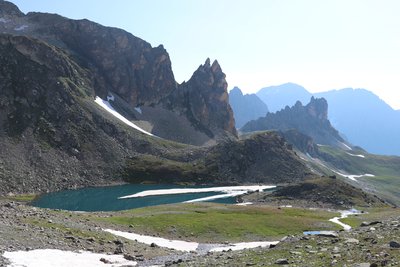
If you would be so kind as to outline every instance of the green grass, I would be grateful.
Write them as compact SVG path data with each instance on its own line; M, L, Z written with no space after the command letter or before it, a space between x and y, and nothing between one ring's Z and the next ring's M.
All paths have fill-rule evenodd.
M357 178L359 187L375 192L377 195L395 205L400 205L400 157L376 155L370 154L364 151L350 151L351 154L361 154L365 156L365 158L355 157L347 154L346 151L336 148L328 146L322 146L318 148L321 153L323 159L332 165L337 169L344 171L348 173L357 175L369 173L375 175L375 177L365 177Z
M365 221L368 222L376 221L380 221L384 219L399 217L400 215L400 209L398 208L370 208L372 209L367 209L366 208L365 213L362 214L349 216L348 218L341 219L342 222L349 225L353 227L359 227L361 223Z
M31 218L29 219L24 219L24 223L37 226L39 227L56 230L60 232L64 235L68 235L83 239L93 238L100 241L106 242L114 240L115 238L114 236L108 233L104 232L96 231L86 231L86 230L69 227L66 225L59 223L53 223L55 222L50 223L49 221L43 219L37 218L33 219Z
M292 208L259 207L253 206L243 207L231 205L223 205L207 203L191 204L168 205L138 209L123 212L110 217L98 219L114 224L132 227L135 232L150 234L158 234L164 237L181 238L203 242L244 241L267 240L275 240L284 236L292 234L300 233L306 230L335 230L340 229L335 225L327 221L336 215L331 212Z
M3 198L14 201L23 202L30 202L36 199L39 196L36 194L20 194L22 195L7 196Z

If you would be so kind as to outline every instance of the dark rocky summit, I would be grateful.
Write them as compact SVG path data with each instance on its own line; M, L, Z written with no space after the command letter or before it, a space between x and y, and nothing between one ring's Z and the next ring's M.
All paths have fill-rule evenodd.
M243 126L241 130L245 132L264 130L273 130L286 131L294 129L313 138L315 143L343 147L345 142L337 130L333 128L327 116L328 112L328 104L326 100L322 98L319 99L312 97L310 103L304 106L299 101L292 107L287 107L275 113L269 113L264 117L250 122Z
M258 192L243 196L241 198L243 202L266 203L269 205L303 207L325 208L338 209L350 209L354 207L376 207L389 207L389 205L383 200L376 196L365 192L359 188L357 188L333 176L329 177L319 177L315 176L315 177L283 187L279 187L275 192Z
M257 119L266 115L269 111L267 105L255 94L247 94L243 95L242 91L237 87L236 87L229 91L229 102L233 110L235 119L235 125L237 129L241 128L244 125L249 121Z
M264 183L264 182L279 184L300 181L310 174L309 170L298 159L294 152L289 149L285 141L282 137L273 132L257 134L239 141L235 140L225 140L214 146L208 147L191 151L184 160L171 158L161 160L152 156L140 157L136 157L129 159L124 174L125 180L132 182L139 182L143 180L154 182L187 183L193 182L209 184L209 183L220 184Z
M196 128L207 133L211 137L219 134L223 131L231 134L237 136L233 114L228 98L226 77L217 61L214 61L211 66L210 59L207 59L204 65L200 65L189 81L182 84L175 90L167 100L165 104L169 109L175 110L187 116L194 123Z

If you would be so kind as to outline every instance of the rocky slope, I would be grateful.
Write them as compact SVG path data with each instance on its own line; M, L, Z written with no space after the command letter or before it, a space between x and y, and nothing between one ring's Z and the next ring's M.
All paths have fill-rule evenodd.
M299 101L292 107L287 107L284 109L275 113L268 113L266 116L250 122L241 128L241 131L245 132L265 130L275 130L286 131L294 129L313 138L315 143L336 146L346 148L345 142L337 130L333 128L328 119L328 103L324 98L318 99L312 97L310 103L304 106Z
M189 134L193 132L191 128L206 134L209 140L226 132L235 135L234 122L227 95L225 76L217 62L212 67L206 64L203 69L196 72L190 81L178 86L173 75L170 58L163 46L153 47L145 41L121 29L106 27L87 20L73 20L54 14L32 12L25 15L14 5L6 1L1 1L2 19L0 23L0 32L15 35L22 35L34 37L61 49L66 53L79 65L90 72L95 95L105 99L109 93L115 94L132 107L159 107L155 115L153 111L147 116L150 123L154 128L158 115L170 110L174 112L174 116L182 117L189 122L185 124L177 124L173 118L170 123L176 125L176 131ZM203 140L197 140L195 133L193 136L175 137L167 134L168 130L160 129L157 133L177 141L198 144ZM191 97L187 100L180 99L185 97Z
M252 120L254 120L264 116L269 112L267 105L255 94L247 94L243 95L242 91L238 87L234 87L229 93L229 102L233 110L235 118L235 125L237 129L241 128L246 123Z
M241 197L242 202L262 203L270 205L304 207L340 209L350 209L354 207L388 207L389 205L383 200L371 194L366 193L362 190L343 181L336 178L336 176L329 177L314 177L298 183L279 188L273 192L262 192L252 193Z
M175 82L168 54L163 47L153 48L146 42L122 30L103 26L86 20L71 20L54 14L34 13L23 14L11 3L0 0L0 194L49 191L93 185L107 184L125 181L141 181L149 179L142 168L143 162L158 181L169 181L177 165L181 169L175 181L218 183L273 182L280 174L282 180L303 178L307 172L305 167L279 137L269 135L242 141L238 140L232 111L229 104L225 75L217 61L212 64L209 59L195 71L191 79L180 85ZM159 137L149 136L129 126L107 112L94 101L98 95L103 99L102 103L116 110L120 115ZM215 146L199 147L172 142L168 140L198 145L211 144ZM252 148L257 148L260 152L258 156L251 155ZM261 163L266 159L271 159L271 164L265 166ZM234 154L229 151L230 147L237 148ZM240 169L231 162L242 163ZM191 164L200 164L201 170Z
M302 180L311 173L304 164L299 161L294 151L291 150L282 137L274 133L262 133L244 139L239 141L233 140L226 140L214 146L200 149L194 149L188 153L185 160L177 158L162 159L158 159L152 156L142 157L134 157L127 160L128 164L124 172L124 176L127 181L136 182L146 181L159 182L189 182L223 184L258 183L264 183L266 182L275 184L288 183Z
M282 84L282 85L267 87L260 90L257 94L268 106L272 113L293 105L298 101L305 103L313 96L319 98L325 98L329 104L329 113L328 117L333 126L346 137L350 143L362 147L371 153L389 155L400 155L400 144L397 137L400 132L399 126L400 112L392 108L375 94L365 89L359 89L347 88L312 94L303 87L292 83Z

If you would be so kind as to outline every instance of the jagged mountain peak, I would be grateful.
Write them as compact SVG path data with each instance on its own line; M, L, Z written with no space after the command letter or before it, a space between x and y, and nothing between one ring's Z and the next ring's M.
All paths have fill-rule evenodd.
M239 96L243 96L243 93L239 87L235 86L234 88L229 91L230 96L235 95Z
M286 131L294 129L313 138L316 143L342 147L344 141L337 130L333 128L327 116L328 112L328 106L327 101L323 98L317 98L311 97L310 101L307 105L303 106L301 102L297 101L295 105L291 107L287 107L275 113L268 113L266 116L249 122L240 129L245 132L265 130L275 130Z
M15 16L17 17L24 16L24 13L20 11L18 7L14 4L10 2L6 1L0 0L0 16Z
M328 102L323 98L317 98L311 97L311 100L309 104L307 104L306 108L308 112L310 115L323 121L326 120L328 120Z

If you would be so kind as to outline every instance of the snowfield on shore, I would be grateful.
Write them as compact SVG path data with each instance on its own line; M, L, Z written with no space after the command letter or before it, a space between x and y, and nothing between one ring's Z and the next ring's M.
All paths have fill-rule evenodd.
M100 254L83 251L74 252L72 251L67 251L52 249L37 249L39 250L22 251L6 252L2 255L12 263L7 266L10 267L83 267L81 266L90 267L97 267L112 266L116 267L129 266L136 266L138 262L126 260L123 255L114 255Z

